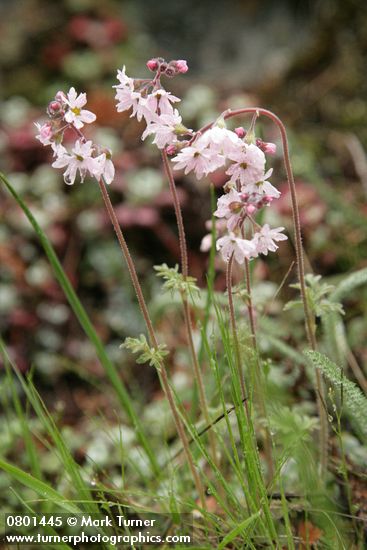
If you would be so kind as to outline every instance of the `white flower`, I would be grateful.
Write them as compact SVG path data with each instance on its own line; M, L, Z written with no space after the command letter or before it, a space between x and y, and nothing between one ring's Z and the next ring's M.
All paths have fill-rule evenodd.
M200 248L201 251L203 252L207 252L211 249L212 243L212 234L210 233L206 235L205 235L201 241Z
M84 123L93 123L96 119L96 115L90 111L81 108L87 103L86 94L84 93L77 95L76 90L72 87L69 91L67 95L66 103L69 107L65 115L65 120L69 123L74 125L78 130L84 126Z
M190 146L184 147L178 155L171 160L176 164L174 168L176 170L184 169L185 175L191 171L194 171L197 178L200 179L211 171L213 170L213 154L207 147L205 143L197 141Z
M101 172L101 176L105 179L106 184L110 184L113 180L115 175L115 169L114 165L112 161L112 154L110 150L106 150L108 151L103 153L96 158L100 166Z
M260 254L268 255L268 251L274 252L278 249L278 245L276 245L275 241L280 241L287 240L287 236L281 232L284 231L284 227L279 227L271 229L269 225L265 224L260 231L254 234L252 241L256 249L256 253L252 256L256 257Z
M57 158L52 165L55 168L66 168L64 174L64 182L71 186L75 181L76 176L78 169L80 174L82 183L88 171L90 175L99 178L101 175L102 169L100 163L97 158L92 158L93 150L93 144L91 140L84 143L79 139L75 144L70 155L62 145L60 145L57 151Z
M243 146L237 150L228 154L229 159L235 161L234 164L230 165L226 173L231 176L235 180L240 182L242 186L260 181L263 179L265 164L265 154L255 145L251 144L249 145L243 144Z
M172 114L167 114L161 115L154 121L149 123L142 136L143 141L148 135L155 134L153 142L160 150L171 144L177 142L177 127L180 127L182 123L182 119L177 110L175 109Z
M234 233L229 233L231 234L225 236L218 239L216 245L217 250L220 250L222 256L224 261L228 262L232 255L233 254L236 261L240 264L244 263L245 258L250 258L254 253L256 249L254 243L251 241L237 237Z
M127 76L126 73L126 68L127 67L123 66L122 70L117 70L117 78L120 82L120 84L113 86L116 88L127 87L131 89L132 91L134 88L134 79Z
M266 195L273 198L279 198L281 194L279 190L274 187L267 179L272 175L273 169L271 169L263 176L263 180L246 185L242 187L243 192L245 190L248 192L256 193L262 195Z
M117 88L115 98L118 102L116 107L118 112L123 112L133 107L133 117L137 111L139 106L139 102L143 99L139 92L135 92L132 88L128 87L122 88Z

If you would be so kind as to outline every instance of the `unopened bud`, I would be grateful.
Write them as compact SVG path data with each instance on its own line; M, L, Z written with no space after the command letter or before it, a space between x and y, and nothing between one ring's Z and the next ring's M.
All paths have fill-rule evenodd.
M180 73L186 73L188 70L187 60L177 60L175 64L176 66L177 71Z
M172 144L168 146L167 146L165 150L166 154L170 156L174 155L176 152L176 146Z
M58 101L51 101L48 106L47 111L48 115L52 118L56 118L64 115L63 104Z
M177 73L176 67L174 63L172 62L170 62L167 67L165 71L165 76L169 78L170 78L174 77Z
M158 67L159 67L159 63L157 59L155 58L153 58L149 60L148 61L146 64L149 70L153 72L157 71Z
M246 208L246 213L250 215L251 215L256 211L256 207L252 204L249 204Z
M273 197L269 195L265 195L263 198L263 202L266 204L270 204L273 200Z
M243 127L236 127L238 128L234 128L236 129L234 130L238 137L242 139L244 136L245 138L246 132Z
M256 139L256 144L265 154L274 155L276 152L276 144L269 142L263 142L260 138Z

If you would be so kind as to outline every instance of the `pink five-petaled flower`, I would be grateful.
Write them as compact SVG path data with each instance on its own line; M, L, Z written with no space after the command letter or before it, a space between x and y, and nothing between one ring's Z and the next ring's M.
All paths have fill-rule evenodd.
M96 115L90 111L81 108L87 103L86 94L84 93L77 95L76 90L72 87L68 92L66 101L65 101L69 108L65 114L65 118L66 122L74 125L78 130L84 126L84 123L93 123L96 119Z
M157 117L161 115L173 115L174 109L171 104L181 101L180 99L163 89L158 89L152 93L147 96L144 102L144 108L143 115L147 123L148 124L153 121L157 120Z
M191 171L194 171L197 178L200 179L211 171L213 170L213 152L210 151L205 143L198 140L191 145L184 148L182 150L177 156L171 160L176 163L174 169L177 170L184 169L185 175ZM214 156L217 157L216 153Z
M222 257L224 261L228 262L233 254L235 260L240 264L244 263L245 258L251 258L256 250L253 242L248 240L237 237L233 232L229 234L218 239L216 243L216 247L221 253Z
M142 140L144 140L148 135L155 134L153 144L156 144L159 149L165 148L166 146L177 142L177 131L182 125L182 119L177 110L175 109L173 113L160 115L157 119L149 124L142 135Z
M197 141L206 144L212 151L216 151L218 154L223 155L221 165L224 165L226 159L224 157L229 155L231 153L235 153L242 150L244 144L242 140L238 137L236 133L229 130L216 125L204 133Z
M244 186L247 192L257 193L261 195L265 195L271 198L279 198L281 194L267 179L272 175L273 169L271 168L263 176L261 180Z
M240 220L241 213L243 209L244 205L241 196L235 189L231 189L229 193L221 196L218 200L217 205L217 209L214 213L215 216L219 218L225 218L227 221L227 226L230 231L234 230Z
M93 158L93 144L91 140L84 143L79 139L75 144L70 155L65 148L60 145L57 151L57 158L52 165L55 168L66 168L64 174L64 180L66 184L71 185L75 182L77 171L79 170L82 183L88 172L92 176L98 178L101 176L102 168L98 158Z
M39 123L35 123L36 128L38 129L39 133L36 137L36 139L40 141L44 146L50 145L52 143L53 133L52 126L50 122L46 122L46 123L42 125Z
M269 225L265 224L260 231L254 234L252 241L255 246L256 250L255 254L252 256L256 257L260 254L268 255L268 251L274 252L279 248L275 241L280 241L287 240L287 236L282 233L285 227L279 227L271 229Z
M257 146L252 144L248 145L244 144L242 147L235 151L228 153L228 157L235 163L230 165L226 173L231 176L233 180L239 181L242 186L260 181L263 177L265 164L265 155Z

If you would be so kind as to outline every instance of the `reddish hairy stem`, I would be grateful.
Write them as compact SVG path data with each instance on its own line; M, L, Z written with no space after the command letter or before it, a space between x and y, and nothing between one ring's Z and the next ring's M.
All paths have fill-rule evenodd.
M198 385L199 399L204 417L207 424L211 422L204 388L204 384L193 340L193 331L190 313L190 308L186 293L182 293L181 297L182 299L184 315L184 320L186 328L187 336L193 367L195 377ZM186 239L181 208L173 175L166 152L162 150L162 157L163 163L168 180L173 202L176 218L178 230L181 258L181 264L182 274L185 280L188 275L188 259ZM209 440L213 457L215 463L217 464L215 439L211 430L209 433Z
M240 381L242 399L246 398L247 394L244 376L242 367L241 362L239 345L236 321L234 307L232 291L232 275L233 261L234 257L233 252L227 264L226 275L226 283L228 296L228 300L230 316L230 320L232 331L234 343L235 350L236 364ZM244 403L248 420L249 418L249 412L247 402L245 399Z
M156 349L158 349L158 343L148 310L133 261L119 223L103 180L99 180L99 185L106 208L117 237L124 257L127 263L129 272L149 336L150 343ZM175 422L177 431L182 443L189 466L200 498L201 505L204 510L206 506L204 489L192 458L189 447L189 443L183 425L176 407L173 393L170 386L165 366L166 365L162 365L159 374L163 389L169 403Z
M305 273L302 242L301 228L295 182L291 165L288 141L286 129L279 117L272 112L262 108L252 107L239 109L233 111L229 110L223 114L223 118L227 119L246 114L253 114L262 115L268 118L277 125L281 135L283 150L283 155L288 184L291 195L295 245L298 276L301 296L305 317L305 325L307 338L310 346L314 351L317 347L317 343L313 327L313 317L310 311L307 299L305 279ZM320 420L320 448L321 470L324 473L327 467L328 427L327 420L327 412L324 405L325 401L325 392L322 377L318 369L316 369L316 390L318 411ZM210 123L199 130L197 135L200 135L212 127L214 123Z

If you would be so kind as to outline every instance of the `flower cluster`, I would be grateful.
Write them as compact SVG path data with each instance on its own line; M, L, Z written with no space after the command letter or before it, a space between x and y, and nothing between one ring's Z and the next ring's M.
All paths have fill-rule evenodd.
M52 167L65 169L63 174L65 183L74 184L78 171L82 182L87 175L99 179L103 178L105 182L109 184L113 181L115 172L110 149L100 147L91 141L86 139L81 131L85 124L90 124L96 120L96 115L88 110L84 109L87 99L85 93L77 94L76 90L72 87L67 94L61 91L56 94L54 100L50 102L47 111L50 120L42 124L35 123L39 133L36 137L44 146L51 146L55 158ZM73 129L77 138L69 152L63 145L64 133L69 128Z
M115 87L116 91L117 111L122 112L132 109L131 116L135 116L140 122L143 118L147 125L142 137L144 141L149 135L154 135L153 142L160 150L179 143L178 136L192 135L192 131L183 126L181 117L178 110L173 106L181 100L163 88L161 82L161 76L164 75L170 78L180 73L185 73L188 69L186 61L182 60L175 60L168 63L161 58L148 60L147 65L150 70L156 73L153 79L134 79L127 76L125 67L117 72L117 78L119 82Z
M143 118L147 124L142 136L143 141L149 134L154 136L153 142L160 149L164 149L171 156L176 170L184 170L185 175L191 172L199 179L221 168L226 170L229 179L225 186L226 194L219 198L215 216L221 220L221 235L216 244L224 260L228 262L232 255L237 262L243 263L245 258L250 259L277 249L277 242L287 238L282 232L284 228L280 227L271 229L267 223L261 228L253 218L258 211L279 197L281 193L268 181L272 174L272 169L265 171L266 158L264 154L274 154L276 149L274 144L264 142L254 137L254 125L256 116L249 132L240 127L232 131L226 127L224 117L220 117L213 126L201 132L194 132L183 125L181 116L175 106L180 100L164 89L161 80L162 76L172 77L188 70L186 61L182 60L167 62L161 58L148 60L147 67L156 75L150 79L136 79L127 77L125 67L116 74L119 82L116 87L117 112L129 110L140 122ZM202 242L202 250L209 248L211 236L207 235ZM245 238L246 233L251 233L251 238Z
M275 154L275 145L255 138L254 130L256 115L247 133L241 126L233 130L227 128L223 114L213 125L196 132L185 127L176 105L181 101L164 88L161 82L163 76L170 78L188 71L186 60L174 60L167 62L160 57L147 61L147 68L155 74L152 78L140 79L127 76L125 67L117 72L116 98L118 112L130 111L139 121L144 120L146 124L142 139L153 135L153 143L172 157L175 170L183 170L185 174L192 172L199 179L219 169L224 170L229 179L224 186L225 194L219 198L215 215L219 220L219 236L216 245L226 263L233 257L238 263L278 249L277 242L288 238L282 233L283 227L271 229L267 223L261 227L254 218L257 212L279 198L280 193L269 181L273 169L266 170L266 154ZM56 168L64 169L64 179L67 184L73 184L78 172L82 181L88 175L111 184L114 177L114 168L109 149L103 149L84 137L81 129L96 120L95 114L84 108L87 101L85 93L78 94L72 87L68 93L58 92L48 108L49 121L43 124L36 124L39 132L37 138L44 145L52 146L55 159L52 165ZM64 131L72 128L78 138L69 152L63 144ZM202 250L209 248L211 236L207 234L202 243Z

